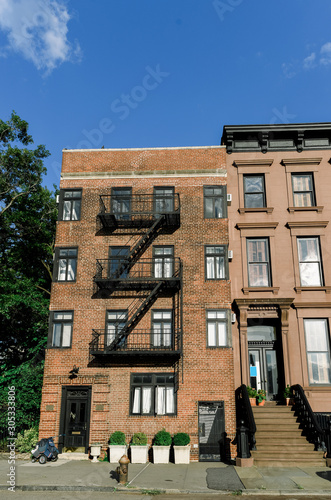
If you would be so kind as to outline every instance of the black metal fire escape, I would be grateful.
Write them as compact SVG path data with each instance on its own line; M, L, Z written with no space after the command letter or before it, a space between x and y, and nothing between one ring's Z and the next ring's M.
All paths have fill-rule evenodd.
M98 217L104 229L114 233L123 234L123 230L135 228L139 236L127 255L116 259L116 267L112 266L112 259L97 260L97 270L94 280L95 285L103 297L112 297L117 298L119 292L133 292L136 297L127 309L125 318L119 318L116 333L111 340L107 339L107 332L103 330L93 330L93 339L90 345L90 355L95 356L101 356L113 354L147 352L154 353L166 351L179 354L181 349L181 323L180 318L181 300L177 299L176 326L173 336L173 343L162 348L158 345L151 345L151 341L146 341L146 332L140 334L136 331L136 327L142 318L160 296L174 297L181 289L181 264L180 259L169 259L171 264L171 272L165 275L155 272L155 259L139 259L160 233L173 233L180 225L180 216L179 197L174 195L170 201L166 198L165 209L162 213L159 202L156 211L155 196L138 194L125 199L124 204L117 194L115 202L111 196L100 196L100 202L101 208Z

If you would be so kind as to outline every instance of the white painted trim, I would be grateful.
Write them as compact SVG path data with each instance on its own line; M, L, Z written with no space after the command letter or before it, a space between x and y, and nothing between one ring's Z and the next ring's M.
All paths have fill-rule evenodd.
M203 177L227 177L226 169L217 169L212 171L201 172L187 171L183 173L177 172L167 174L159 172L152 173L148 174L140 174L134 172L130 174L119 174L106 172L94 173L84 172L78 173L61 173L61 180L84 180L88 179L92 180L103 179L136 179L159 178L181 178L188 177L192 178Z
M175 147L162 147L140 148L104 148L82 149L68 149L64 148L62 151L63 153L82 152L88 152L111 151L139 151L162 150L174 150L197 149L226 149L226 145L220 145L216 146L197 146Z

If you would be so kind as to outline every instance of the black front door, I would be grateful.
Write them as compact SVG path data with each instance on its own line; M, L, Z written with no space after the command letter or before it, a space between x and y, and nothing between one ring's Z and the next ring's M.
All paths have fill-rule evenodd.
M216 402L199 402L199 461L205 461L209 462L216 461L221 461L221 460L225 454L225 427L224 404L223 400Z
M64 434L63 439L60 440L59 444L60 448L64 448L63 452L67 449L71 449L71 451L80 451L86 453L89 445L90 402L91 396L91 387L64 387L63 389L61 419L61 434Z

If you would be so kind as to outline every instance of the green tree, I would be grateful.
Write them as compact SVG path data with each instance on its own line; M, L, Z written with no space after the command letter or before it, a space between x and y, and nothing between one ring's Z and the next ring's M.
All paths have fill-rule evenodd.
M13 112L9 121L5 122L0 120L0 303L0 362L1 366L0 385L0 406L6 399L7 385L16 385L19 406L21 410L21 420L23 427L29 427L31 421L38 421L43 361L42 351L46 344L48 325L48 311L52 273L53 251L57 213L55 195L42 185L42 180L46 170L42 162L50 153L42 146L38 146L34 149L27 149L34 142L28 132L28 124ZM27 390L30 383L32 388Z

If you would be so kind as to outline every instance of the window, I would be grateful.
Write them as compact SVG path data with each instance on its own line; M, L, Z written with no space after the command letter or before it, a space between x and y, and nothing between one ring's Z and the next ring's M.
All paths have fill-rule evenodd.
M67 221L75 221L80 220L81 210L81 205L82 189L76 189L74 190L60 190L59 220Z
M313 181L313 174L311 173L303 174L292 174L292 179L293 199L294 207L310 207L315 206L315 201Z
M227 346L228 342L227 327L228 317L227 310L208 310L207 313L207 347L223 347Z
M163 310L157 311L153 310L152 313L152 345L162 347L172 347L173 333L172 310Z
M175 415L176 411L176 406L174 384L174 374L132 374L131 379L131 414L136 415Z
M215 280L220 279L226 279L226 266L225 262L226 262L225 258L226 246L222 245L223 246L205 246L205 271L206 279L211 279Z
M159 187L154 187L154 210L156 214L160 214L174 211L174 187L163 188Z
M132 192L132 188L112 188L111 195L112 193L111 200L111 208L112 212L118 220L129 220L131 217L131 210Z
M265 184L264 175L244 175L244 204L245 208L259 208L266 207Z
M327 319L304 319L304 326L306 342L309 382L311 384L331 384L331 379L330 347Z
M108 346L114 341L116 336L120 335L120 334L126 325L127 321L127 310L121 310L113 311L115 310L110 310L106 312L106 335L105 344ZM126 340L123 339L120 343L121 346Z
M60 282L69 281L76 281L77 257L78 248L55 248L55 256L54 277L54 281L62 281Z
M248 281L249 287L267 287L271 286L270 260L269 259L269 243L268 238L247 238L247 248L248 270Z
M122 264L123 264L127 261L126 257L128 256L130 251L130 247L126 246L121 247L119 246L113 246L109 248L109 260L110 258L109 267L109 277L118 278L123 278L127 277L128 273L128 268L123 271L119 277L118 271Z
M301 286L322 286L323 284L322 271L319 244L319 237L297 237L300 276Z
M171 246L154 246L153 249L154 276L154 277L159 278L169 278L173 276L174 258L174 248Z
M73 323L73 311L59 311L57 312L51 312L51 330L52 334L51 347L71 347L71 342Z
M226 217L226 190L225 186L204 186L204 218L222 218Z

